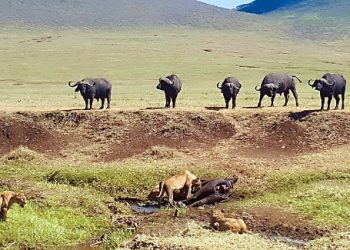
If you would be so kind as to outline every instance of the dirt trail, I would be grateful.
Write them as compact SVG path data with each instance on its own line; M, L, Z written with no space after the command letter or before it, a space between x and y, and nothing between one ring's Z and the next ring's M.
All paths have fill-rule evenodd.
M32 112L0 113L0 156L20 146L25 146L31 149L51 156L68 157L72 151L88 155L93 154L93 161L111 161L129 158L145 152L155 146L163 146L186 152L199 149L203 151L216 150L228 153L233 150L248 158L265 158L288 157L311 152L324 151L347 143L350 136L350 112L321 112L307 111L291 113L283 112L236 112L192 111L129 111L107 112L64 111L59 112Z

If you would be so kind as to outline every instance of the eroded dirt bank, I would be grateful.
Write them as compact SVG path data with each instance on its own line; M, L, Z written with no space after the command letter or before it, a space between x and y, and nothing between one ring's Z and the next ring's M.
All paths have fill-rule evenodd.
M20 146L24 146L52 157L68 157L75 153L91 156L96 161L111 161L125 159L146 152L155 146L162 146L176 149L183 152L194 150L211 150L220 143L220 148L233 150L247 157L260 158L269 158L279 156L293 156L304 153L322 151L341 145L348 144L348 139L350 135L350 112L320 112L306 111L293 113L287 112L219 112L207 111L197 112L168 110L170 111L139 111L117 112L85 112L81 111L63 112L35 112L0 113L0 155L3 155Z

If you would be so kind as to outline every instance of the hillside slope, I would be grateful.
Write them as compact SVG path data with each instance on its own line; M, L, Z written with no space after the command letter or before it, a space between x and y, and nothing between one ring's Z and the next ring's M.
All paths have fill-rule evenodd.
M90 27L123 26L142 25L147 26L158 25L201 26L224 27L234 27L242 24L241 17L249 15L212 6L193 0L99 0L28 0L24 1L20 0L7 0L0 2L0 24L4 25L11 24L21 24L67 27Z
M250 3L241 5L237 7L237 10L250 13L259 14L263 14L278 10L284 8L292 7L298 4L306 1L302 0L286 0L282 1L268 0L256 0Z
M338 36L348 36L350 33L350 18L348 14L350 10L350 2L347 0L285 0L281 1L267 0L257 0L249 4L239 6L236 10L258 14L267 14L273 20L277 20L285 24L288 24L291 28L289 31L300 35L306 37L314 38L322 34L326 38L332 36L340 37Z
M347 0L284 0L280 1L270 0L257 0L249 4L242 5L237 7L237 10L257 14L262 14L273 13L271 14L282 13L286 14L294 13L299 15L310 14L319 15L323 18L343 18L350 19L348 14L350 10L350 2Z

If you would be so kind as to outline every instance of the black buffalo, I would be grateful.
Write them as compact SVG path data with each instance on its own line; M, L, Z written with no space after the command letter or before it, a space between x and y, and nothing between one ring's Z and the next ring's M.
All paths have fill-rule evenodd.
M238 93L239 93L241 86L241 85L237 79L233 77L228 77L224 79L225 80L221 83L221 87L220 85L220 81L218 84L217 82L217 87L222 90L221 91L224 97L226 104L226 109L230 108L229 107L229 103L231 100L232 98L232 108L236 108L236 98Z
M172 100L173 108L175 108L176 104L176 99L182 87L182 84L178 76L177 76L173 74L166 77L163 77L159 78L159 82L156 87L156 88L164 91L165 92L165 96L166 102L165 107L168 108L170 107L170 103Z
M298 96L296 90L296 88L294 78L298 79L299 82L302 82L299 78L293 75L288 74L284 73L271 73L267 75L266 75L261 84L260 90L257 85L256 88L255 86L256 91L260 91L260 97L259 102L257 107L261 107L261 103L265 95L271 97L271 107L275 106L274 105L274 101L276 94L280 94L281 95L283 93L285 97L285 101L284 106L287 106L289 99L289 91L291 91L294 97L296 102L296 106L298 106Z
M327 110L329 110L333 95L336 100L336 104L335 109L338 109L339 103L340 100L339 95L341 95L342 101L342 109L344 109L345 105L344 103L345 99L346 80L345 80L344 76L340 74L336 74L326 73L326 74L322 76L322 78L315 80L312 85L311 82L314 80L309 80L309 85L319 91L320 91L321 103L321 110L325 110L324 109L325 98L328 97L328 103Z
M102 103L100 109L104 108L105 99L107 99L107 109L110 109L111 93L112 87L110 82L105 79L101 78L86 78L79 81L72 85L70 81L68 84L71 87L76 87L75 91L78 92L79 90L85 102L85 109L92 109L93 99L97 99L98 102L100 98Z

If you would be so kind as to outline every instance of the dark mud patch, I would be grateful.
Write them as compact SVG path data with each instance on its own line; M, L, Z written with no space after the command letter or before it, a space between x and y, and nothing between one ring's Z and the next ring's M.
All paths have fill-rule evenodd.
M330 234L330 229L321 228L314 225L308 218L300 216L278 208L254 208L243 211L238 211L231 216L238 217L244 220L251 231L260 233L266 235L272 239L277 239L293 245L302 245L307 242Z

